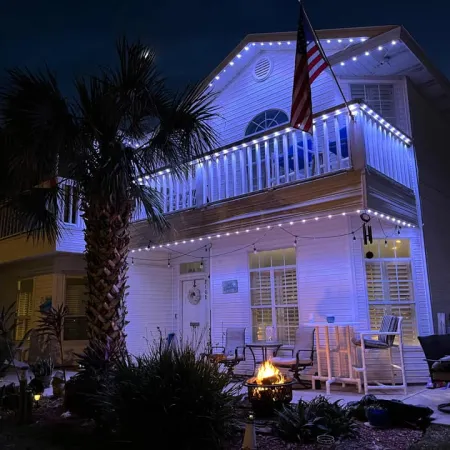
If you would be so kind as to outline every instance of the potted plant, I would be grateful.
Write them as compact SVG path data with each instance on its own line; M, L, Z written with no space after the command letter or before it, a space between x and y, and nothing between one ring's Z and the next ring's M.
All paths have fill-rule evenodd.
M366 410L366 416L368 420L370 425L376 427L381 428L389 426L391 422L389 412L388 410L379 404L373 404L366 407L365 412Z
M50 384L54 367L54 364L52 358L37 358L36 362L30 365L30 368L36 379L41 381L46 389L47 388L50 387Z

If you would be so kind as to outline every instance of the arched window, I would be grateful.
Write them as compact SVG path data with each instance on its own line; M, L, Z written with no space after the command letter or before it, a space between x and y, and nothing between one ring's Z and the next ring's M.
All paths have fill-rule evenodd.
M247 126L245 132L245 136L249 136L275 127L279 125L286 124L289 120L287 115L282 111L278 109L269 109L259 114L252 119Z

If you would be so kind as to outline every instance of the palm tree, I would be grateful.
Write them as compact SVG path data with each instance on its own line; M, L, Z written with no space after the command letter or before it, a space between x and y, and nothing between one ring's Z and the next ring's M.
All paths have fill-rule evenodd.
M62 233L61 214L61 180L73 180L75 196L79 199L85 225L85 255L87 274L88 303L86 309L89 339L114 344L120 349L125 349L126 306L125 301L131 221L133 213L138 206L143 208L151 225L162 231L167 224L162 212L160 193L136 180L167 166L175 177L185 177L189 169L188 162L214 147L216 140L210 121L215 115L211 96L196 86L187 89L181 94L171 93L156 67L154 53L139 42L131 44L124 39L117 44L119 63L117 68L100 68L97 76L78 78L75 82L75 97L67 100L60 91L55 75L49 71L34 73L28 70L15 69L8 72L8 79L0 93L0 204L33 238L54 240Z

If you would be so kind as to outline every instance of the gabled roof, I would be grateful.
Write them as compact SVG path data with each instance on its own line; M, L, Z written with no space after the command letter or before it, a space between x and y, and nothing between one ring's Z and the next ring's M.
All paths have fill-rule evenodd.
M450 113L450 81L431 62L417 43L403 27L395 25L384 26L318 30L317 34L337 75L342 77L359 78L366 76L408 76L424 95L434 102L440 110L446 113ZM280 32L276 33L249 34L242 40L210 74L203 82L211 87L223 87L232 77L231 72L236 73L240 65L248 63L249 57L253 56L266 46L283 49L295 47L296 37L296 32Z

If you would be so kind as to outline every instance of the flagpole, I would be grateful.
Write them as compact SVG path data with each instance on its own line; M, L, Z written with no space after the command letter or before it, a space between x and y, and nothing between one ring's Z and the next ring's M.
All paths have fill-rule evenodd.
M308 16L304 8L301 0L299 0L300 7L303 9L304 16L306 19L309 26L312 31L315 40L318 46L320 52L322 56L327 63L333 77L338 87L339 91L348 110L350 116L354 121L354 117L351 111L342 89L339 83L332 67L322 47L314 28L312 26Z

